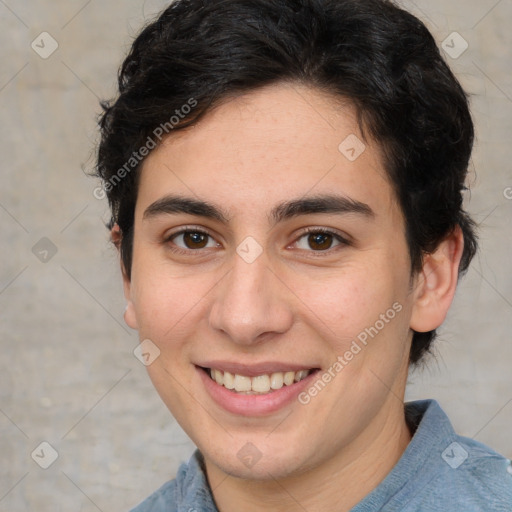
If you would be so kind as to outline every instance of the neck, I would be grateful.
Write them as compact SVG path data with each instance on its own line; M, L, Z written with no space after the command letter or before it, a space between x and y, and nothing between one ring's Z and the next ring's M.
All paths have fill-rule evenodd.
M227 475L209 461L205 461L209 483L220 512L243 510L247 512L259 512L271 509L277 512L291 512L307 510L336 510L340 512L347 512L382 482L401 457L411 439L411 435L405 419L403 404L394 397L390 396L391 403L384 406L369 426L348 446L339 451L319 466L305 472L278 480L251 481Z

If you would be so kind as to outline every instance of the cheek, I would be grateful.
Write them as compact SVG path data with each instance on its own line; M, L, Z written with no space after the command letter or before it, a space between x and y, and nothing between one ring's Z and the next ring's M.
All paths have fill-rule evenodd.
M321 279L311 276L301 279L297 286L297 296L301 298L304 313L317 327L326 336L332 340L334 335L342 347L349 341L354 339L367 328L379 321L380 315L393 308L393 304L402 299L399 289L394 280L389 274L370 271L366 268L353 266L349 268L344 268ZM391 310L390 315L394 315L395 311Z
M140 338L149 338L159 344L168 343L178 339L186 334L187 328L201 312L204 305L203 299L211 287L209 280L196 275L179 276L175 271L171 273L169 267L165 263L152 261L145 261L141 258L134 267L132 275L132 292L139 328Z

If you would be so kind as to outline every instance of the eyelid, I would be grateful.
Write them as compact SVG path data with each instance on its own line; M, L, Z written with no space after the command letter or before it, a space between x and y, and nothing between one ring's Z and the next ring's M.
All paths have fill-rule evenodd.
M164 236L164 240L168 240L177 235L182 234L185 232L195 232L207 235L212 236L206 229L201 227L190 225L184 225L186 226L181 226L174 231L165 234Z
M347 243L350 243L351 237L344 233L333 228L329 228L320 226L311 226L301 230L297 236L298 238L306 234L313 233L320 233L331 234L343 240Z

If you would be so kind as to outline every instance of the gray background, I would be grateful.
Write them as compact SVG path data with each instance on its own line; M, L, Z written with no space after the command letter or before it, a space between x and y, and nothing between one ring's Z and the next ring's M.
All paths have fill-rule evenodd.
M116 254L109 244L103 222L109 217L106 203L92 196L98 182L85 176L81 168L92 169L99 99L114 95L117 68L143 22L167 3L155 0L23 0L0 0L0 106L2 114L0 129L1 166L0 229L2 244L0 275L1 358L0 363L0 512L35 511L119 511L128 509L174 475L180 462L187 459L194 447L157 397L142 365L132 354L138 337L122 323L124 304ZM457 430L512 457L512 342L512 273L510 268L512 201L511 150L512 132L512 0L434 0L403 3L426 22L440 44L455 30L470 44L459 58L446 57L471 95L478 137L472 164L469 209L481 227L481 251L458 290L456 299L437 346L437 356L425 371L411 373L407 399L435 397L448 412ZM43 440L51 444L59 454L57 460L45 471L30 456ZM51 34L60 47L45 60L30 47L43 30ZM49 453L38 450L34 458L48 461ZM451 38L446 41L457 50L461 41Z

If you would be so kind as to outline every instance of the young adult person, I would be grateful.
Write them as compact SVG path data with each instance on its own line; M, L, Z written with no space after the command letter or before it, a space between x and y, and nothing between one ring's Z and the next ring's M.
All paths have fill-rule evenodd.
M125 322L139 331L150 377L163 401L199 449L173 479L133 510L142 511L419 511L512 511L512 473L508 460L478 442L458 436L438 404L433 399L403 404L408 368L423 360L452 302L459 276L466 271L477 248L474 225L462 206L466 174L473 141L473 126L465 93L441 56L432 35L419 20L388 0L177 0L139 34L120 70L118 98L104 105L97 168L112 208L111 235L120 252L127 306Z

